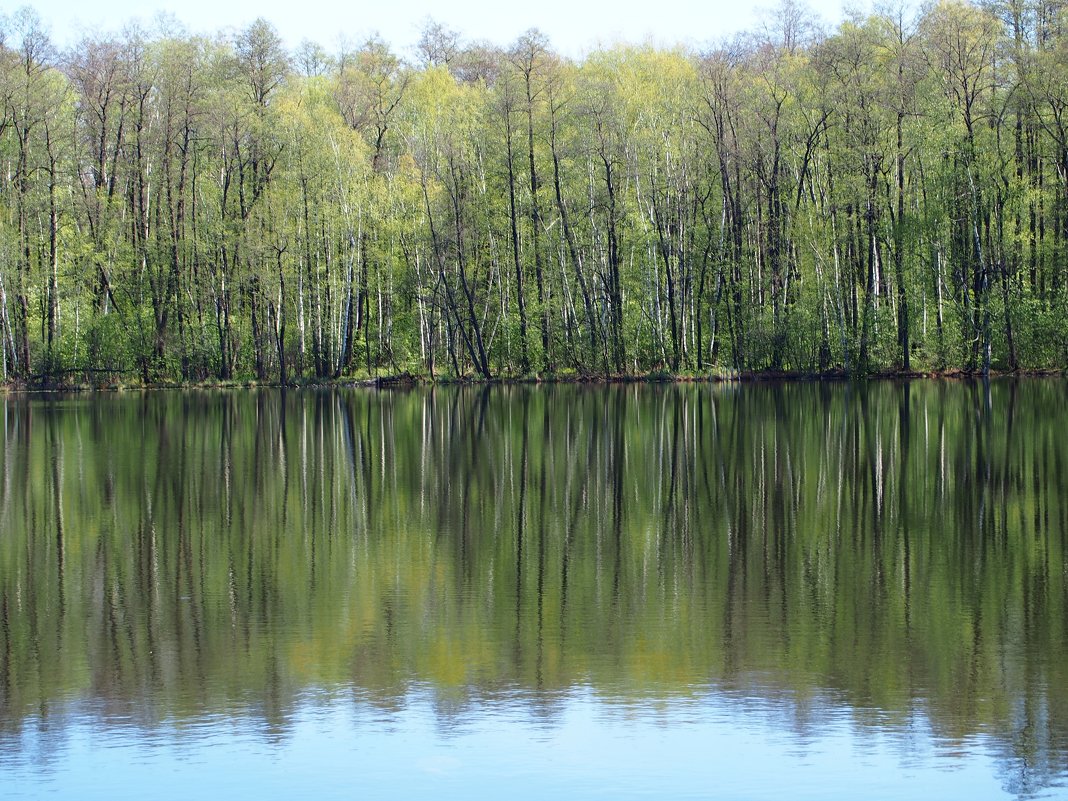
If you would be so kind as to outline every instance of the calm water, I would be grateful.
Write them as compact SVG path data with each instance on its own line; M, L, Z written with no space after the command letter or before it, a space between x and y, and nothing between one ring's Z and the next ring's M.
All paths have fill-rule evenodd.
M112 396L0 398L0 796L6 798L451 798L490 797L915 798L966 799L1068 796L1068 383L1052 381L846 385L493 388L373 392L167 392Z

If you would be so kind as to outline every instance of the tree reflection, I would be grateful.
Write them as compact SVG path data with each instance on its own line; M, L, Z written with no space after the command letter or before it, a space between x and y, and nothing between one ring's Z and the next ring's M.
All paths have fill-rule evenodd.
M607 703L724 691L786 699L798 719L817 726L829 702L853 706L859 727L903 726L921 710L939 736L959 741L981 731L996 736L1007 787L1026 795L1066 771L1068 651L1064 384L1045 381L842 385L665 386L437 388L407 391L191 392L98 398L7 398L0 407L0 729L16 733L28 715L44 720L73 698L92 702L102 715L136 713L143 725L241 707L260 715L268 732L283 733L303 691L347 689L387 710L400 709L413 685L430 687L444 717L509 692L549 717L563 692L586 685Z

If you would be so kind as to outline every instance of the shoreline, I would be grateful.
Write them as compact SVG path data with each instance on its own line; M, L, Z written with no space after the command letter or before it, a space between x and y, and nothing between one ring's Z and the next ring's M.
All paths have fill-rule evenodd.
M130 383L126 384L48 383L8 382L0 385L0 395L65 393L124 392L157 390L330 389L358 388L373 389L403 389L424 386L519 386L584 385L589 386L635 384L821 383L931 380L974 381L1022 378L1065 378L1068 370L1049 368L1015 370L993 370L984 376L982 372L955 368L936 370L885 370L858 375L842 370L812 372L771 370L729 371L705 374L676 374L655 371L645 374L587 374L504 376L487 379L476 376L430 376L407 373L383 375L369 378L351 377L336 379L291 382L284 385L276 381L238 380L225 381Z

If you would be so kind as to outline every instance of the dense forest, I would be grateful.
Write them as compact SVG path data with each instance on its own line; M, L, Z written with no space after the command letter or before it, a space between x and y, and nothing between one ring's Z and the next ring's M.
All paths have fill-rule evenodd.
M536 30L503 47L468 40L431 21L408 60L377 38L332 52L307 41L291 53L268 21L205 38L166 24L89 35L62 52L31 8L2 19L0 51L0 363L4 382L261 380L284 383L387 374L493 377L756 371L1008 370L1064 367L1068 357L1068 5L1060 0L1006 0L978 5L950 0L921 10L854 15L829 32L818 28L808 11L785 0L758 31L702 51L623 46L566 59Z

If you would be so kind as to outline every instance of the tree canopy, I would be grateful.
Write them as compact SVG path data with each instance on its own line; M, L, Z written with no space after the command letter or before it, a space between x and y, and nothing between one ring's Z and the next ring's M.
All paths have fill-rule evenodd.
M0 380L19 381L104 375L144 381L252 378L283 383L396 373L481 377L740 370L842 371L1063 368L1068 352L1068 15L1062 0L945 1L912 15L893 10L852 17L823 33L796 4L786 3L758 31L703 52L624 45L568 60L536 29L506 47L470 41L439 23L427 23L411 64L376 37L333 54L307 41L290 54L269 21L211 37L128 28L120 34L90 34L62 53L30 8L3 19L0 49Z

